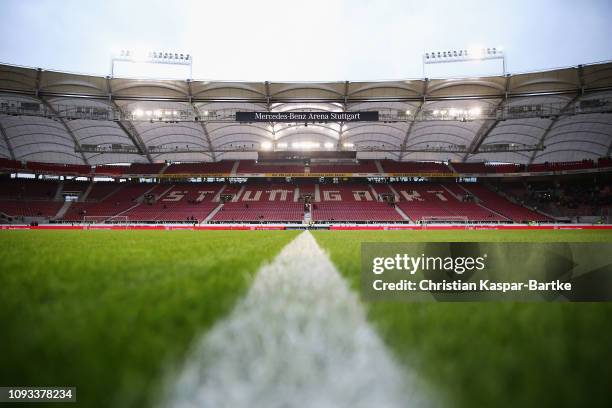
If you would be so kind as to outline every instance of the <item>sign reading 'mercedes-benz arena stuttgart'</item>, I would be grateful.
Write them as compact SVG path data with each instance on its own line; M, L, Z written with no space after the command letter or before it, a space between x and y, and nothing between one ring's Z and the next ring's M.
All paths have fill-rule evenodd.
M330 121L345 122L352 122L369 121L374 122L379 120L379 111L336 112L299 112L295 111L293 112L236 112L236 121L243 122L326 122Z

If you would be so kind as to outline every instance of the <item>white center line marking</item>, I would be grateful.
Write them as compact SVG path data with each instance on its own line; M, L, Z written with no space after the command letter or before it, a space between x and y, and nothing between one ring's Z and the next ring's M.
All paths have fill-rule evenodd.
M261 268L245 298L240 301L230 315L211 329L195 346L164 402L164 406L181 408L194 407L266 407L416 407L428 405L421 389L416 384L415 378L395 362L376 333L367 323L364 310L357 296L351 292L326 254L308 231L301 234L283 249L273 262Z

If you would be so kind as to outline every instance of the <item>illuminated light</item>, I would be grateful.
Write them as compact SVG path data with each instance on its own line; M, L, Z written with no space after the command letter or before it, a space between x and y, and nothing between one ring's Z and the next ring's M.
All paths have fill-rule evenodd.
M172 112L174 116L177 116L178 115L178 111L174 111Z
M449 111L449 115L455 117L453 116L458 116L459 112L457 109L453 108L452 107Z
M347 148L351 148L355 146L354 145L353 143L345 142L344 144L343 142L343 147Z
M480 107L475 107L469 110L469 114L473 116L477 116L481 115L482 111Z
M173 113L171 111L165 111L165 115L169 116Z
M147 111L146 112L147 117L148 116L152 116L153 112L149 110Z
M204 116L208 116L209 115L209 111L205 111L203 112Z
M446 110L442 110L441 112L440 110L440 114L443 116L444 116L448 113L447 112Z
M327 141L324 145L325 148L330 149L334 148L334 143L328 142Z
M406 115L410 115L411 113L411 111L410 110L406 110L405 113Z
M314 142L304 141L306 142L296 142L292 143L292 148L299 149L309 149L320 148L320 143Z
M162 116L162 111L160 110L155 110L154 112L154 116L158 117Z
M434 110L433 113L433 115L438 115L440 113L439 110Z
M262 143L261 142L261 147L264 149L271 149L272 147L272 143L267 141Z
M288 147L287 143L281 142L282 143L278 143L277 146L279 148L286 148Z
M143 111L140 109L136 109L133 113L134 116L139 117L143 115Z

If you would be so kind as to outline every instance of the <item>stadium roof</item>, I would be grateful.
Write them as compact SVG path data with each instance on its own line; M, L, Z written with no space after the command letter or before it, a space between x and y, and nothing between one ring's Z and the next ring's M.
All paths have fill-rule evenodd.
M81 164L169 161L207 161L225 159L255 159L261 147L291 148L295 142L313 142L339 149L356 149L360 158L390 158L399 160L484 161L525 163L590 159L610 155L612 148L612 63L602 63L533 73L460 79L436 79L366 82L287 83L283 82L234 82L131 79L92 76L5 65L0 65L0 156L18 160ZM231 116L237 111L358 111L377 110L381 116L380 122L285 124L239 123Z

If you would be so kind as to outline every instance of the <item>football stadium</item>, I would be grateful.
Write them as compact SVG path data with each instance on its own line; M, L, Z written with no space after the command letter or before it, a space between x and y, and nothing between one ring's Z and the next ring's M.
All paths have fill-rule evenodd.
M375 80L335 79L320 81L306 74L298 80L206 79L205 59L221 58L197 40L181 52L150 42L146 53L124 47L112 52L109 74L81 73L47 59L48 51L15 51L25 40L3 36L0 52L0 406L20 406L157 407L612 407L612 148L612 52L607 22L600 30L595 21L612 19L609 3L585 2L580 26L591 26L604 51L557 68L554 60L522 70L510 64L518 50L500 46L440 48L449 45L418 39L419 53L406 57L416 69L414 79ZM17 1L0 3L8 26L21 22L34 31L41 16ZM38 2L47 13L73 13L85 24L94 20L95 10L69 11L76 2ZM257 45L279 55L268 64L301 64L272 49L272 43ZM225 14L214 8L207 17L231 24L231 6ZM61 42L53 50L79 60L78 51ZM571 52L560 44L552 44L551 56ZM494 73L477 71L485 63L500 65ZM247 41L251 26L248 17L239 37ZM469 71L456 75L453 66L467 63ZM349 14L350 5L340 1L336 12ZM518 21L538 21L545 16L520 16ZM236 68L249 78L249 61ZM374 64L373 79L388 72ZM558 10L570 13L573 7L558 1ZM50 32L62 39L58 19ZM160 67L174 69L178 74L154 73ZM452 37L452 27L435 28ZM308 10L304 20L321 12Z

